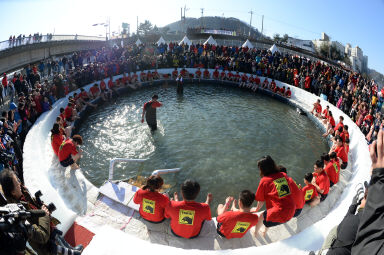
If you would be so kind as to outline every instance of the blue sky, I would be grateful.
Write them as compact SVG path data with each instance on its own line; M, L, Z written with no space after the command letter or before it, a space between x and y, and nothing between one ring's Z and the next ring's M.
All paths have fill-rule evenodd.
M320 38L322 32L326 32L331 38L344 44L350 43L354 46L358 45L368 57L368 66L384 74L384 51L382 47L384 43L384 0L332 0L311 1L307 0L294 0L290 1L282 0L275 1L245 0L230 1L210 0L196 0L192 1L178 0L161 1L155 0L142 1L122 0L110 0L106 1L92 0L0 0L0 8L3 12L0 16L0 40L7 40L11 34L32 34L36 32L62 34L105 35L104 27L93 27L92 24L102 22L109 16L111 20L111 31L118 32L122 22L131 23L131 31L135 32L137 15L140 23L147 19L160 27L180 19L180 7L187 6L186 17L201 17L201 12L200 8L204 8L204 16L216 16L235 17L249 23L250 17L249 10L254 12L252 25L261 31L261 15L264 15L264 33L270 36L276 33L285 34L302 39L315 39Z

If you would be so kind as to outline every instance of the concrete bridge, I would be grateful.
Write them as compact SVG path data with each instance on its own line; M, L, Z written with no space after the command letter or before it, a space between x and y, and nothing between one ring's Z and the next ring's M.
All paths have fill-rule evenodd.
M55 56L62 55L76 51L100 48L106 45L105 37L104 37L73 35L45 35L37 39L26 37L27 38L12 41L10 40L0 42L0 73L8 72L45 59Z

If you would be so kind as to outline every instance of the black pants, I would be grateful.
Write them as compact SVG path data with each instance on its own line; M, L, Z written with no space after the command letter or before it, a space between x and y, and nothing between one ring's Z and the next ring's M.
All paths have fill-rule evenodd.
M157 124L156 123L154 124L147 123L149 127L151 130L152 131L158 130L157 129Z

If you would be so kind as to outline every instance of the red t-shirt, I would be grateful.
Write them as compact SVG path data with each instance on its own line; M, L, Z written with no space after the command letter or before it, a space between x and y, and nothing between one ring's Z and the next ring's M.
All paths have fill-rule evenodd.
M227 239L236 238L240 238L244 236L250 228L256 225L258 221L258 217L256 214L248 213L237 211L227 211L217 217L217 222L222 223L219 230Z
M199 235L202 225L205 220L211 220L211 213L209 205L204 203L199 203L192 201L171 201L165 209L165 217L171 219L170 225L173 232L177 235L185 238L189 238Z
M309 184L305 186L302 190L304 197L305 201L309 201L318 196L318 193L314 185L310 184Z
M205 78L209 78L210 73L208 72L210 71L206 70L203 72L203 74Z
M148 101L150 102L146 102L143 107L144 111L146 109L146 105L151 102L151 107L154 108L160 107L163 105L158 101L154 102L152 101Z
M328 119L328 112L327 108L325 108L322 113L326 119L327 117Z
M319 173L313 173L313 176L316 177L316 183L320 188L324 192L321 194L325 195L329 193L330 183L329 179L325 171L323 170L322 172L318 174Z
M90 89L90 93L94 96L99 92L100 92L99 87L97 86L92 86Z
M262 177L261 179L256 193L255 200L260 201L265 201L267 210L267 215L266 220L272 222L284 223L290 220L293 216L295 212L296 208L294 198L287 179L287 175L284 173L276 173L271 175Z
M101 90L105 90L106 88L106 84L103 79L100 83L100 88Z
M336 131L340 128L338 127L343 127L344 126L342 122L340 122L335 126L334 131Z
M332 127L335 127L335 121L333 117L329 115L327 116L329 117L327 117Z
M291 97L291 90L287 90L285 94L287 97Z
M342 158L340 159L344 162L348 162L348 157L345 150L344 146L337 146L335 150L335 151L337 155L337 157Z
M327 174L329 178L329 180L335 184L339 181L339 171L335 162L336 168L332 162L330 162L325 166L324 170Z
M260 79L257 75L255 78L255 82L258 86L260 83Z
M87 93L88 92L84 91L80 93L79 96L80 97L83 99L88 99L89 98Z
M178 71L176 70L175 69L172 73L173 78L174 77L177 77L178 75Z
M59 161L62 161L66 159L72 154L72 155L76 155L78 152L75 145L73 143L71 139L69 139L67 140L62 142L62 143L59 148L58 157L59 157Z
M109 80L108 83L108 88L111 89L113 88L114 84L112 80Z
M311 81L311 77L307 76L305 79L305 88L310 88Z
M316 112L319 113L321 113L322 109L322 108L321 104L317 104L316 108Z
M213 73L213 77L218 78L219 76L219 71L216 69Z
M169 198L166 196L157 192L153 192L146 190L139 189L135 194L133 200L135 204L140 204L140 209L139 211L141 216L145 219L149 221L156 222L161 222L164 218L164 211L169 202Z
M69 107L67 106L64 111L64 115L65 119L70 119L72 116L73 111L72 107Z
M286 176L289 178L287 178L289 183L290 188L292 192L293 197L295 202L296 207L296 211L297 209L301 209L304 207L305 201L304 199L302 190L298 187L297 183L290 177Z
M61 144L63 143L64 139L64 138L62 134L53 134L55 135L51 135L51 143L53 150L55 154L56 155L58 156L59 149Z
M197 78L199 78L201 75L201 71L199 70L198 69L195 73Z

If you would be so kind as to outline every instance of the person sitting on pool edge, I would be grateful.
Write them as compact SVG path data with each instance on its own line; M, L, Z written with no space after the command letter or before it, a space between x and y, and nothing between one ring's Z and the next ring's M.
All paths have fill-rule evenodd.
M320 203L320 199L317 191L315 186L312 183L313 178L313 174L311 173L307 173L304 177L304 183L307 185L302 189L305 201L305 203L311 205L309 206L314 207Z
M258 221L258 216L250 212L251 206L255 198L255 194L248 190L244 190L240 193L238 203L239 209L236 208L236 200L232 197L227 197L225 204L219 204L217 210L218 217L217 218L217 232L219 235L228 239L235 238L241 238L247 233L249 229L256 225ZM231 202L233 207L228 212Z
M198 195L200 191L200 186L198 182L187 179L181 186L181 191L184 201L178 201L178 196L176 192L174 194L174 201L171 201L165 209L165 217L170 218L171 222L170 223L171 231L175 236L190 239L198 237L200 233L202 227L205 220L211 220L211 213L209 205L212 200L212 194L209 193L205 203L199 203L194 201Z
M320 196L320 202L324 201L326 198L329 192L330 186L330 182L329 178L324 170L324 164L322 160L317 160L314 165L314 170L312 182L311 184L315 187Z
M79 135L75 135L70 139L65 140L61 145L60 144L58 155L60 163L61 166L66 167L71 166L71 170L75 170L79 168L79 167L76 162L79 160L82 155L82 150L77 150L76 146L82 145L83 141L81 136Z
M164 213L165 208L169 203L169 199L166 195L159 193L159 191L164 183L162 178L157 175L155 176L150 176L147 180L145 185L135 193L133 200L135 204L140 204L140 208L139 210L140 214L143 219L153 223L160 223L165 220Z
M256 209L250 210L253 212L257 212L262 208L265 203L267 209L259 216L259 220L256 226L255 233L256 237L262 225L264 225L265 229L262 233L264 237L269 227L277 226L290 220L294 216L296 209L295 201L290 188L290 181L285 173L279 171L273 159L269 155L262 158L258 161L258 167L260 171L261 180L260 180L254 200L258 201Z

